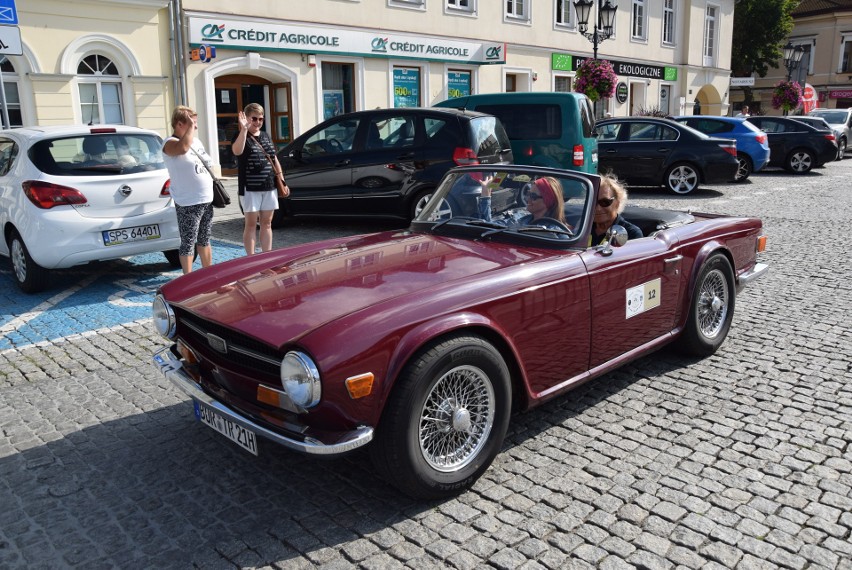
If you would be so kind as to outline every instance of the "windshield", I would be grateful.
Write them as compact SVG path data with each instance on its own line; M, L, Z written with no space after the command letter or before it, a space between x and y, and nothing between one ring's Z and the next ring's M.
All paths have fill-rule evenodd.
M827 122L833 124L843 124L846 120L846 112L844 111L840 112L836 111L833 112L829 111L822 112L814 112L810 115L823 118Z
M492 168L474 167L455 169L447 175L431 199L414 221L422 229L437 232L459 231L476 238L499 236L511 239L536 240L562 245L573 242L581 232L594 188L590 179L579 174L563 170L527 167L502 167L499 171Z
M113 175L165 169L161 149L162 141L158 136L146 134L110 133L112 134L87 134L75 137L42 140L34 144L29 153L30 158L35 166L44 173L59 176Z

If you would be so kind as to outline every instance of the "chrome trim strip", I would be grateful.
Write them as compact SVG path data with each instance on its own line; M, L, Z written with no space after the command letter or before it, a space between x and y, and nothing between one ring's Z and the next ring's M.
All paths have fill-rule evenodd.
M765 274L769 268L767 264L760 263L756 263L752 269L741 274L738 279L738 291L748 284Z
M243 348L238 345L228 343L227 347L229 352L234 352L280 367L281 363L281 360L272 359L262 354ZM194 331L200 335L206 338L209 333L197 326L184 320L182 324Z
M332 456L344 453L363 446L370 442L373 437L373 428L365 426L360 427L352 431L340 442L330 445L324 444L314 439L309 438L305 441L289 438L259 425L238 413L206 394L202 389L183 369L182 363L174 357L170 348L166 347L156 352L152 357L153 363L163 375L187 395L213 409L223 416L260 436L270 440L289 449L312 455Z

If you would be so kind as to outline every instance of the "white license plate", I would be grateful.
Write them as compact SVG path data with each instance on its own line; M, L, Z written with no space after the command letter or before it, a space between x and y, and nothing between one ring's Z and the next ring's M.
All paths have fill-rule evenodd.
M194 400L195 415L199 421L217 431L244 449L257 456L258 455L257 444L257 437L255 433L223 417L218 413Z
M157 224L148 225L112 230L102 231L102 235L105 246L121 245L125 243L155 239L161 238L159 227Z

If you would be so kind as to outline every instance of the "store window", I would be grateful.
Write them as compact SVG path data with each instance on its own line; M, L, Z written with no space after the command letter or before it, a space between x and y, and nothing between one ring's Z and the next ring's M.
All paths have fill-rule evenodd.
M355 111L354 84L354 64L322 62L322 71L323 118L327 119L345 113Z
M675 37L676 27L675 0L663 0L662 42L666 45L675 45L676 41Z
M395 108L414 107L422 106L420 97L421 89L421 72L420 68L412 67L393 67L393 105Z
M447 76L447 88L448 98L457 98L467 96L472 93L472 72L465 70L449 70Z
M571 76L556 76L554 79L554 91L559 92L572 92L571 83Z
M110 59L100 54L91 54L80 61L77 69L82 121L88 124L124 124L121 94L122 85L118 69Z
M646 11L645 0L633 0L632 7L632 38L635 40L646 40Z
M21 106L19 94L18 79L17 73L12 63L4 56L0 56L0 70L3 74L3 81L6 111L0 114L2 121L3 128L18 127L23 126ZM8 115L8 125L6 119L6 115Z

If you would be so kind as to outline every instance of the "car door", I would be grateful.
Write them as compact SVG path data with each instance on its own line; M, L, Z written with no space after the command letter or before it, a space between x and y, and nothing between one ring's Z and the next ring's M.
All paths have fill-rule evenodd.
M419 128L417 115L409 111L399 110L392 113L382 113L365 117L363 152L359 153L352 169L353 194L352 211L356 214L383 214L400 215L402 208L402 192L405 182L415 170L415 160L417 153L416 139Z
M361 117L342 117L323 123L299 139L283 162L288 186L292 192L289 199L291 212L297 214L324 213L322 214L350 213L353 193L352 174L353 163L357 163L357 156L360 149L356 147L356 138L362 121Z
M589 248L581 256L587 268L591 290L592 338L590 361L591 370L644 344L669 334L674 326L677 309L680 303L683 275L683 259L672 231L665 230L652 237L628 241L624 246L611 248L611 254L598 247Z
M758 118L751 118L748 120L765 132L767 136L770 149L770 154L772 165L783 165L789 150L790 135L786 131L786 127L783 120L778 120L771 117L760 117Z
M662 180L665 169L671 164L671 156L675 148L678 132L667 125L641 121L628 123L626 132L620 133L623 141L620 151L622 155L623 164L622 169L625 173L624 178L638 183L657 184Z

